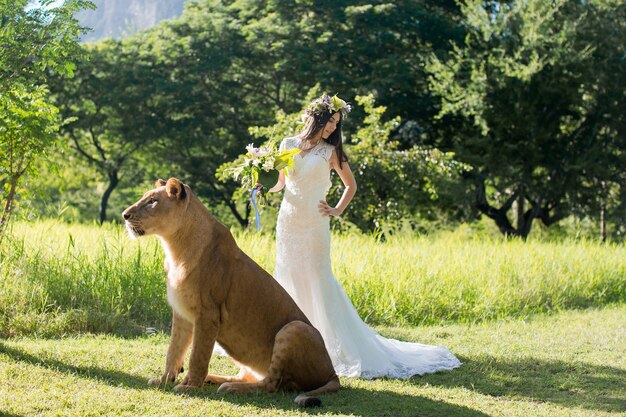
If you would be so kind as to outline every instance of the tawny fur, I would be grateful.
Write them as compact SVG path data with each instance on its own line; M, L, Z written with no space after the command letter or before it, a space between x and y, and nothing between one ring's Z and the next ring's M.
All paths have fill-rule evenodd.
M221 384L217 392L273 391L283 389L310 391L297 397L296 402L303 406L318 405L319 401L311 396L339 390L339 382L321 336L287 293L271 276L240 250L228 229L216 220L196 198L188 187L175 178L171 178L166 182L161 180L136 203L123 212L128 230L135 235L153 234L160 238L165 254L165 268L167 272L167 298L173 310L172 331L163 375L150 381L151 385L176 381L188 347L192 347L188 373L175 390L199 389L206 382ZM237 376L207 375L210 358L216 340L242 369Z

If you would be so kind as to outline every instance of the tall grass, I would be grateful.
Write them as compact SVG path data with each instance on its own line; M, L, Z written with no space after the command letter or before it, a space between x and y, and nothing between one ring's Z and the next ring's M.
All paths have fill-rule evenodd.
M603 245L586 241L551 243L499 239L491 240L461 239L455 232L435 238L398 238L382 243L365 236L341 236L334 240L334 270L362 316L370 322L382 324L430 324L455 321L468 322L557 310L595 306L626 300L626 247Z
M371 324L416 325L457 321L468 322L557 310L593 306L626 301L626 248L621 245L605 245L584 241L561 242L557 243L508 241L500 239L474 239L458 233L449 233L435 237L398 237L382 242L371 236L356 234L334 235L332 250L334 271L362 317ZM66 225L51 220L32 223L17 223L0 256L0 336L31 334L53 336L81 331L135 334L151 327L167 329L171 315L165 299L165 277L161 250L156 239L151 237L131 241L121 226L111 225L104 226ZM274 241L272 235L236 231L235 236L241 248L271 273L274 261Z
M147 326L163 326L171 316L166 306L163 267L161 250L156 240L132 241L121 227L112 225L102 226L66 225L49 221L33 223L21 223L16 225L9 247L4 249L0 259L0 313L1 317L0 334L8 335L25 334L57 335L69 332L82 331L113 332L125 334L138 332Z

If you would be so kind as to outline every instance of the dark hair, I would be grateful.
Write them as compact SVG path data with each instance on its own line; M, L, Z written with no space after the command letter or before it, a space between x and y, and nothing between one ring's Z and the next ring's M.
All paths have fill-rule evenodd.
M342 162L348 162L347 156L343 149L343 138L341 125L344 115L343 111L332 113L328 111L325 111L320 114L312 113L305 113L305 125L299 137L304 140L309 140L317 135L326 125L335 113L339 113L340 119L336 126L336 128L330 136L323 140L334 147L337 153L340 169Z

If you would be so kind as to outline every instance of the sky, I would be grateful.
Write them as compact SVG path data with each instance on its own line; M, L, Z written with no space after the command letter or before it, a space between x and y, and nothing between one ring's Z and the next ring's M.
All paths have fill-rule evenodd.
M30 0L28 5L26 6L26 10L29 10L39 6L42 2L39 0ZM51 8L57 7L63 4L64 0L54 0L49 6L46 7Z

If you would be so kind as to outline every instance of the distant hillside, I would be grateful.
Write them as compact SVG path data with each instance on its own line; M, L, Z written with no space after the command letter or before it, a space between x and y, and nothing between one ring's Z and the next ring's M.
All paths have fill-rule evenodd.
M153 26L162 20L182 15L185 0L92 0L96 5L98 9L83 11L77 14L77 18L84 25L94 30L83 36L83 42L90 42L105 38L119 38L127 36L136 32Z

